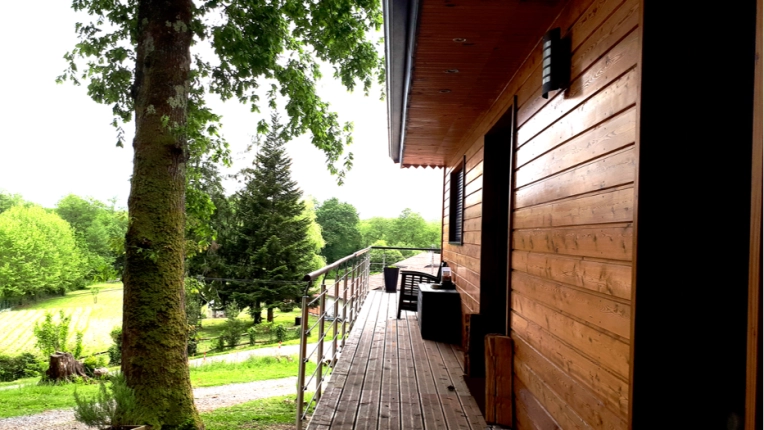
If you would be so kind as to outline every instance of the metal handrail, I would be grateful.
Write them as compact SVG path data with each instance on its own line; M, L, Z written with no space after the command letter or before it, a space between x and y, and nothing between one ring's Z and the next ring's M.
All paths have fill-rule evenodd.
M302 430L304 421L309 411L317 404L321 397L325 373L335 366L344 348L346 340L360 312L361 307L369 291L369 278L371 267L371 250L398 250L429 251L440 254L440 249L432 248L379 247L372 246L358 251L304 276L303 280L306 284L301 303L302 314L300 333L299 368L297 386L297 398L296 429ZM332 319L329 326L332 332L331 338L331 351L326 355L324 349L327 332L327 318L326 299L329 293L326 283L326 277L332 270L336 270L333 291ZM318 343L309 354L307 350L307 341L313 329L318 329ZM309 308L317 302L319 306L318 319L313 325L308 324ZM317 367L306 383L306 366L315 353ZM309 290L322 275L320 290L315 298L308 297ZM305 404L305 392L315 378L315 393L309 401ZM340 309L339 300L344 302Z

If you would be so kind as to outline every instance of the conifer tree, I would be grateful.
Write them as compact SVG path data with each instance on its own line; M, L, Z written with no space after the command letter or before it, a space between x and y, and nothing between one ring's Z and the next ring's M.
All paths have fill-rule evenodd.
M236 194L235 229L234 238L225 251L226 259L238 279L255 280L232 283L225 292L229 299L234 299L241 305L249 306L255 321L259 323L259 314L262 304L268 309L268 321L272 321L274 307L288 306L300 297L302 284L299 280L314 267L315 246L309 235L311 221L304 216L304 204L301 200L303 194L291 178L291 159L285 154L283 129L277 115L272 115L270 130L264 140L258 139L258 151L252 168L243 169L240 174L246 186Z

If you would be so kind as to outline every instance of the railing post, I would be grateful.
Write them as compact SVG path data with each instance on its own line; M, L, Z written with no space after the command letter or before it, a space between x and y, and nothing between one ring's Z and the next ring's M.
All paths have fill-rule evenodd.
M353 327L353 321L355 321L355 279L353 276L355 273L355 261L350 266L350 272L348 272L348 276L350 279L350 318L348 318L349 323L348 324L348 331Z
M304 396L304 390L306 367L307 341L308 335L307 331L308 327L308 296L302 296L301 316L301 338L299 354L299 363L297 387L297 399L296 404L297 408L296 425L298 430L302 430L302 420Z
M361 295L361 285L359 281L359 276L360 272L359 268L363 261L359 262L355 262L353 266L353 278L354 292L356 299L354 302L354 321L357 316L359 312Z
M317 403L320 399L322 394L322 381L324 357L323 346L324 348L324 336L325 330L324 326L325 318L325 310L326 286L324 281L322 280L320 292L319 305L318 339L317 352L317 366L318 368L316 372L316 392L315 396Z
M332 329L333 327L332 354L332 359L331 366L332 368L336 365L338 349L337 351L338 320L339 316L339 302L340 298L339 291L339 280L335 280L334 287L334 307Z
M347 296L347 270L344 271L343 278L343 307L342 328L341 347L343 350L346 342L346 340L347 316L348 297Z
M369 288L370 270L371 262L370 253L369 253L367 258L367 262L365 274L365 281L364 279L365 285L365 295L368 295Z

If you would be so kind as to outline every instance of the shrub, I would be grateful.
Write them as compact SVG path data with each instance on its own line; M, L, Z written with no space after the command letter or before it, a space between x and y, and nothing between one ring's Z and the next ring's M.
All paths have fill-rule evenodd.
M197 353L198 345L198 340L197 331L195 326L189 326L189 332L187 342L187 352L188 356L192 356Z
M245 325L243 321L236 319L241 310L235 300L228 303L225 308L226 320L222 334L222 337L229 347L234 348L245 331Z
M216 345L216 349L220 350L221 351L225 349L226 340L224 336L221 336L217 338Z
M282 325L278 325L275 329L276 340L279 342L283 342L286 338L287 334L287 329Z
M82 357L83 347L83 339L84 335L82 331L78 331L76 334L76 338L74 350L73 351L73 355L75 359L79 359Z
M198 341L194 339L189 339L187 345L187 352L188 356L191 356L196 355L198 348Z
M35 356L30 353L23 353L15 357L3 355L0 355L0 381L4 382L8 382L23 378L39 376L44 370L42 364L38 362Z
M63 311L59 311L59 323L53 323L53 314L46 312L42 323L36 323L33 332L37 340L35 346L41 351L43 355L48 356L56 351L69 352L66 344L71 316L66 316Z
M249 342L249 345L255 345L256 341L256 337L257 331L254 327L250 327L247 331L248 338Z
M222 336L227 344L231 348L235 347L245 330L243 321L238 320L234 318L235 319L228 319L225 324L225 328Z
M279 304L278 308L281 312L286 313L292 312L292 311L299 306L293 301L284 301Z
M106 366L107 362L106 357L102 355L97 356L90 356L83 359L83 364L85 371L90 377L94 377L94 373L95 369L101 368Z
M111 379L111 384L108 390L104 381L100 382L99 391L95 397L80 397L75 389L74 394L76 404L75 411L75 419L91 427L116 427L125 425L146 423L148 415L142 412L137 405L134 392L126 383L123 375L119 374Z
M113 365L117 365L121 364L122 344L122 327L116 327L111 331L110 335L114 343L108 348L109 362Z

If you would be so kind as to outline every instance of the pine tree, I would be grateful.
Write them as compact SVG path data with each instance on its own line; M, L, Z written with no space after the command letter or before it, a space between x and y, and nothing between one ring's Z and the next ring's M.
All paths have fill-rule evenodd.
M283 129L276 114L271 117L271 128L264 141L258 139L258 149L253 168L244 169L240 174L246 185L235 196L235 228L234 237L224 253L237 278L256 281L237 282L229 285L224 294L244 306L249 306L256 323L260 321L260 309L263 304L268 310L268 322L273 320L273 307L288 307L301 296L302 284L299 280L314 267L315 246L309 235L311 221L304 216L304 204L301 200L303 194L291 178L291 159L285 154Z

